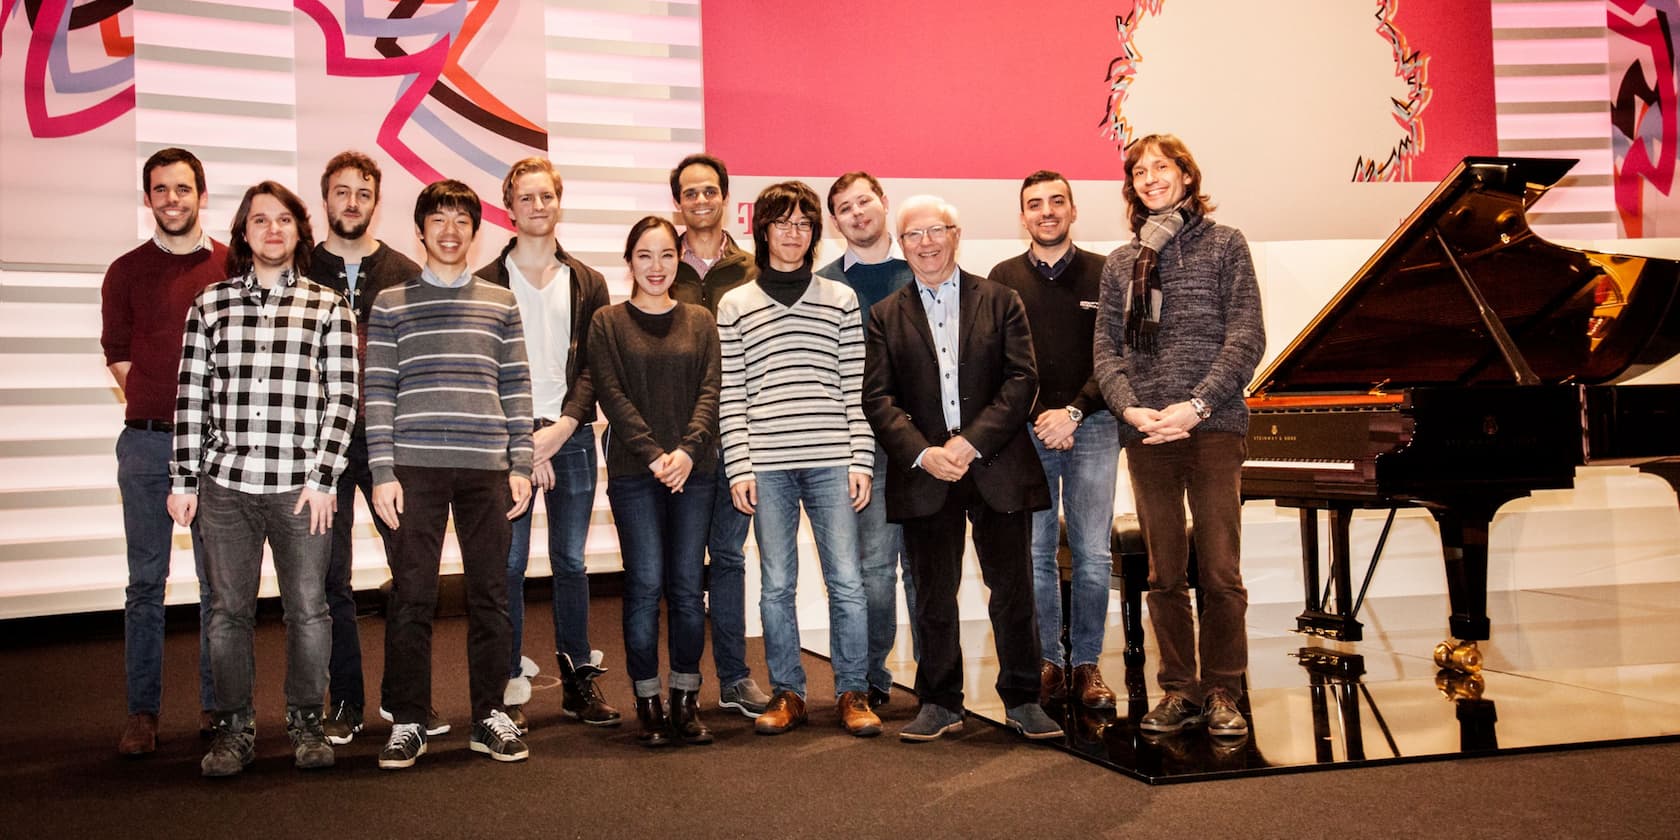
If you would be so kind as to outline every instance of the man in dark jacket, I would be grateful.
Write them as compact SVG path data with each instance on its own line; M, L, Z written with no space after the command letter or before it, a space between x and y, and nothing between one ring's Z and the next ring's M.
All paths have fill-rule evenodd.
M415 278L421 272L417 263L372 235L372 224L380 199L381 171L375 160L357 151L345 151L328 160L320 181L328 225L327 237L314 247L307 271L309 279L343 294L356 318L358 365L365 361L366 321L373 301L382 290ZM348 744L363 727L365 694L353 579L354 505L357 488L371 506L372 474L368 464L365 424L358 395L358 409L347 453L346 468L337 481L337 514L333 521L331 548L326 584L332 639L329 673L330 708L325 725L326 738L334 745ZM376 517L372 517L383 546L389 546L387 527ZM427 725L432 734L441 734L448 726L434 715Z
M757 277L757 268L752 255L737 246L722 224L729 205L728 171L723 161L704 153L685 157L669 174L673 203L686 227L678 246L681 259L671 295L682 302L705 306L715 317L718 302L724 293ZM733 507L725 469L716 470L718 484L708 540L708 610L712 626L713 653L720 692L720 706L755 719L764 712L771 698L752 679L745 658L745 570L744 547L751 518Z
M552 607L557 656L562 678L564 715L595 726L618 726L621 714L605 700L595 680L604 673L602 652L591 647L588 632L589 593L584 553L595 496L598 463L593 425L596 415L594 391L587 361L587 336L594 313L611 302L603 276L566 252L556 240L563 181L548 159L533 156L514 163L503 182L503 200L517 231L495 260L476 271L479 278L511 289L518 301L531 368L534 428L533 487L541 492L548 515L548 555L553 576ZM524 612L523 587L529 556L534 503L515 523L508 561L509 612L514 634L506 703L508 713L522 733L528 729L521 707L529 698L530 684L521 653Z
M864 395L864 410L888 459L887 519L901 524L917 590L914 611L922 648L914 686L921 706L916 718L899 733L904 741L929 741L962 727L963 676L957 603L967 523L973 522L975 547L988 596L999 667L996 688L1005 705L1008 724L1032 740L1060 737L1062 730L1038 705L1040 648L1035 625L1030 548L1031 512L1049 506L1045 475L1030 439L1027 420L1039 384L1025 309L1014 290L960 270L956 260L961 233L955 208L937 198L919 195L905 201L898 214L901 247L916 279L874 306L869 320Z

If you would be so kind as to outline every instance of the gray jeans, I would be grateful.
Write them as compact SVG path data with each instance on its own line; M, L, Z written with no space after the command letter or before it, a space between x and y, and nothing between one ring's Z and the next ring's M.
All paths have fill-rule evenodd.
M325 593L325 577L331 549L331 533L310 535L308 511L293 515L299 490L262 495L235 491L204 477L199 486L198 522L206 551L206 571L211 590L211 611L208 638L218 714L251 714L254 664L253 635L265 540L271 548L282 600L287 642L287 668L284 687L288 707L320 707L326 687L332 634Z

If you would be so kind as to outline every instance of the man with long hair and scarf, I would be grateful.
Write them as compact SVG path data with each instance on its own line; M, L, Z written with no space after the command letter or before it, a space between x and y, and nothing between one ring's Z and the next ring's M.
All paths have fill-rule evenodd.
M1172 733L1204 726L1215 737L1246 738L1249 725L1240 709L1247 659L1245 622L1247 598L1240 571L1240 483L1248 421L1244 392L1265 347L1259 292L1249 247L1241 231L1214 222L1199 167L1181 139L1165 134L1142 137L1126 147L1124 190L1135 240L1111 253L1104 267L1094 343L1094 373L1112 413L1118 416L1141 525L1151 561L1148 607L1160 650L1158 681L1166 697L1139 722L1145 732ZM1185 500L1193 517L1201 599L1200 636L1190 605Z

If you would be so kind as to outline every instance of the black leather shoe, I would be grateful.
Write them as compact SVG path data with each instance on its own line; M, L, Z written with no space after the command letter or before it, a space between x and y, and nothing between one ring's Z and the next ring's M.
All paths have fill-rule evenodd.
M636 702L637 719L642 729L637 738L647 747L657 747L669 745L672 741L670 731L670 725L660 697L656 695L649 697L637 697Z
M882 689L871 685L868 689L868 704L871 709L883 707L889 704L891 699L890 689Z
M697 691L672 688L670 692L670 716L669 721L672 734L686 743L698 745L712 743L713 739L712 733L701 720L698 713Z

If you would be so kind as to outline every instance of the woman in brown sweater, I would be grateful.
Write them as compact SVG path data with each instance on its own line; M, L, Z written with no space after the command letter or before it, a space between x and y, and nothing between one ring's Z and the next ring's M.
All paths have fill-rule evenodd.
M675 228L664 218L648 216L631 227L624 255L635 285L630 301L598 310L591 323L589 363L600 408L610 424L605 441L608 475L607 493L615 518L625 573L623 621L627 668L634 685L641 740L648 746L666 745L677 737L688 743L711 743L712 735L698 717L699 661L705 634L702 595L703 561L715 490L717 418L721 375L719 338L714 320L704 307L677 302L669 294L680 262ZM663 705L658 671L659 601L663 594L669 615L670 701L669 718Z

